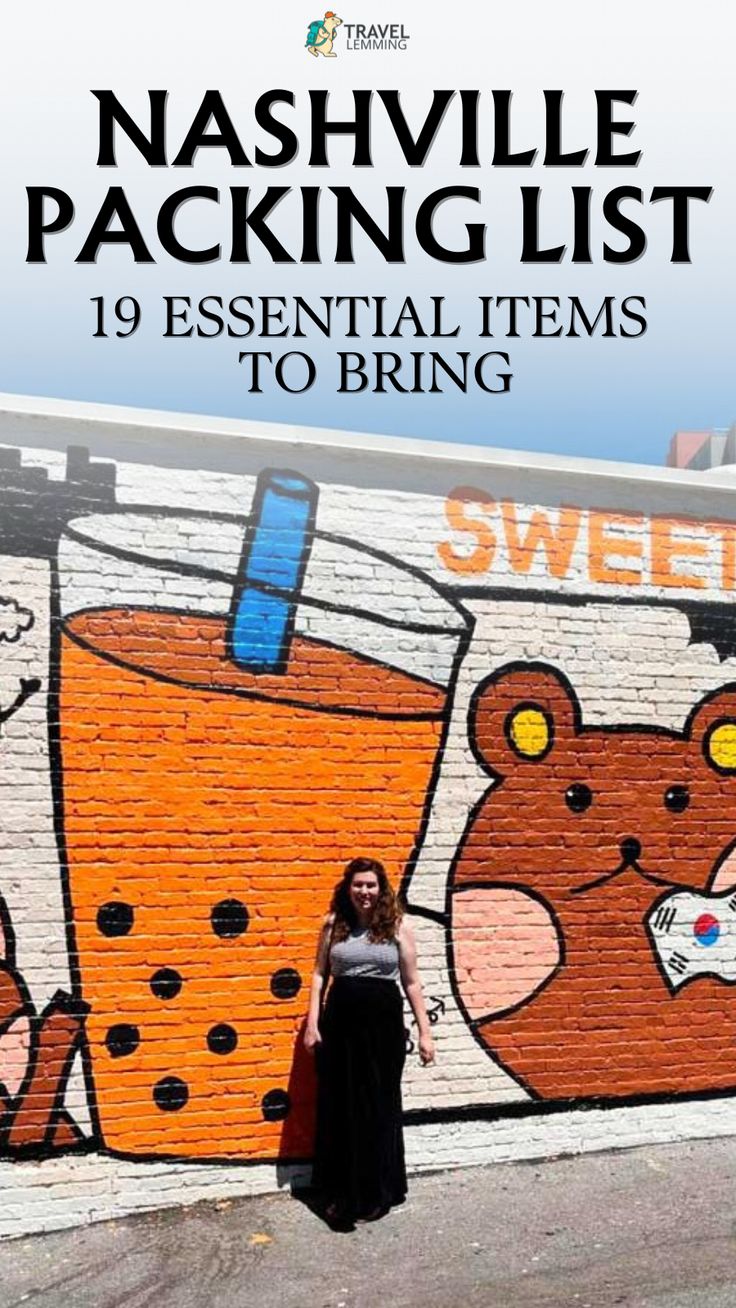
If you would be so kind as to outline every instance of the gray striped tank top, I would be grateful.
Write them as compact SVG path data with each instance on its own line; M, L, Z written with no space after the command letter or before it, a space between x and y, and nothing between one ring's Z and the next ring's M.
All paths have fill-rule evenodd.
M330 964L333 977L372 977L395 981L399 981L399 950L396 942L372 942L368 937L368 928L355 930L344 940L332 945L330 953Z

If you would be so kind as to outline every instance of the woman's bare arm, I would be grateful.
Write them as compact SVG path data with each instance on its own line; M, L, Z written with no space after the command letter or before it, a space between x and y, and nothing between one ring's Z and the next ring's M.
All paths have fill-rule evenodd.
M321 1041L319 1026L323 989L329 969L329 953L334 919L334 915L330 914L325 918L320 932L314 969L311 984L308 1014L304 1034L304 1042L307 1050L312 1051Z
M401 924L398 938L401 981L418 1027L418 1048L421 1061L426 1066L434 1061L435 1051L419 973L413 928L404 917Z

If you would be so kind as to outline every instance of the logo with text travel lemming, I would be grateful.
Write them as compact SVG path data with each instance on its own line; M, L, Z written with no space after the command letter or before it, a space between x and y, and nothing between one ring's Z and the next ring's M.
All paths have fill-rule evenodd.
M371 22L370 24L360 23L345 23L346 49L356 51L371 51L406 50L410 37L402 23L383 23Z
M314 20L309 24L305 46L308 51L314 56L336 57L336 53L333 47L335 41L337 28L342 24L342 20L332 11L327 11L322 19Z

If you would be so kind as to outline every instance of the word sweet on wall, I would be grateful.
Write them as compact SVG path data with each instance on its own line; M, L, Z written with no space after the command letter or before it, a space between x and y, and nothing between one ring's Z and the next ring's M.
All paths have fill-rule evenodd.
M318 926L346 861L359 854L381 858L414 915L439 1053L436 1069L406 1072L406 1112L411 1122L722 1094L736 1089L736 949L736 659L733 645L734 525L719 515L598 508L591 503L530 502L518 493L467 486L427 495L405 485L381 490L316 476L306 446L303 468L275 458L254 477L180 472L172 489L165 469L128 464L115 466L72 449L62 478L53 455L0 456L0 766L9 801L1 823L6 859L0 889L0 1148L8 1159L85 1150L144 1161L247 1163L308 1160L313 1140L314 1067L300 1040Z
M613 512L567 505L554 509L515 503L509 499L497 500L485 490L468 486L454 489L445 501L445 513L452 535L438 544L438 555L444 568L460 577L485 578L496 572L511 578L541 576L546 580L586 582L595 586L646 587L731 593L736 587L736 527L733 523L690 519L628 511Z

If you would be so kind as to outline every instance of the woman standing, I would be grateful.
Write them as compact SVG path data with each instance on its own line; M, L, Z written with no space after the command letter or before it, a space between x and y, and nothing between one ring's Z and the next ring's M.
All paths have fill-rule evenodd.
M373 1220L404 1200L407 1189L402 1130L401 1081L406 1046L400 980L417 1023L419 1055L424 1066L434 1061L434 1049L417 967L413 931L403 917L381 862L359 857L349 863L333 895L331 909L320 935L305 1033L305 1046L317 1052L319 1084L314 1184L324 1198L326 1219L334 1224L350 1226L358 1219ZM320 1018L325 979L333 976L324 1010Z

